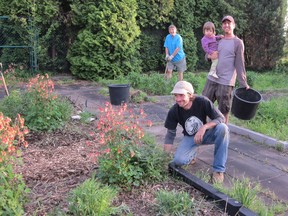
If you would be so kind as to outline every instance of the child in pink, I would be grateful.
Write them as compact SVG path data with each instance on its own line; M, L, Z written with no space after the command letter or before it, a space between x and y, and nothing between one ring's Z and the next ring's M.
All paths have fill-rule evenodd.
M213 23L211 22L206 22L203 27L203 31L204 35L202 39L201 40L202 47L206 54L207 56L208 54L210 55L214 52L216 51L217 53L218 46L218 42L222 37L223 39L223 35L215 35L215 27ZM210 75L216 78L218 78L218 76L216 72L216 68L218 61L218 59L214 59L216 60L212 60L212 63L208 75Z

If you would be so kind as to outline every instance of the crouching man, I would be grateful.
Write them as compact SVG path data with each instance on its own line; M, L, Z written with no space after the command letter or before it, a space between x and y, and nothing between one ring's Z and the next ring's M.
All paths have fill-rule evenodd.
M214 158L213 167L212 182L222 183L224 179L225 166L227 159L229 140L229 131L227 126L224 122L225 118L217 108L215 108L211 101L205 97L195 95L193 87L190 82L182 81L178 81L171 92L175 97L175 104L170 109L166 118L165 125L167 132L165 138L164 150L167 152L171 151L174 140L176 136L176 130L178 123L182 126L184 136L174 155L172 162L175 166L182 166L188 164L196 159L197 148L201 145L214 144ZM208 116L211 121L207 122Z

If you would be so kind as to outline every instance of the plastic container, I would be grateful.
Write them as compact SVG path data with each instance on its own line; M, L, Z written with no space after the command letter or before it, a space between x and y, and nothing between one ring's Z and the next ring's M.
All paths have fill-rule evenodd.
M121 105L123 103L127 103L129 102L130 92L130 85L128 84L110 84L112 85L108 85L109 89L109 91L110 101L112 105Z
M255 116L258 106L262 100L262 95L258 92L257 91L250 88L251 89L246 90L246 88L239 88L234 91L234 94L232 102L232 106L231 110L233 115L238 118L244 120L249 120L253 118Z

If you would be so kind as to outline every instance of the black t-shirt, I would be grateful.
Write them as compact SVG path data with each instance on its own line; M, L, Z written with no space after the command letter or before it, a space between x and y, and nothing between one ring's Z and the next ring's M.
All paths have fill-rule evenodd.
M165 128L172 130L176 129L178 123L183 127L183 131L184 135L188 135L192 136L198 131L200 127L207 123L207 116L213 121L217 123L220 123L224 121L224 117L218 109L213 106L212 102L208 98L201 96L196 96L194 100L190 109L189 110L185 110L176 103L172 107L169 111L165 123Z

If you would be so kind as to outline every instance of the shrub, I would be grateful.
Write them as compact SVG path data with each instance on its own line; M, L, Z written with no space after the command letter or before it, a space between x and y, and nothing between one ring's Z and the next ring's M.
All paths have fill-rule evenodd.
M0 110L7 116L11 118L15 118L18 113L22 115L25 119L27 125L30 130L39 131L51 131L60 127L68 120L72 112L72 106L68 100L62 99L57 97L53 92L54 88L54 84L47 74L44 76L40 76L39 74L35 77L30 79L27 88L24 92L17 91L13 91L9 97L5 97L0 103Z
M276 62L276 64L275 71L281 73L287 73L288 69L287 71L288 67L288 58L284 58Z
M0 215L13 215L20 216L24 215L24 204L26 203L29 190L26 186L24 181L21 175L15 173L11 164L9 163L2 164L0 166L0 174L1 172L0 179Z
M18 148L21 146L27 147L27 143L24 139L24 135L28 133L27 129L24 125L24 120L18 115L16 120L12 125L11 119L4 116L0 112L0 174L0 215L24 215L24 204L26 201L26 196L29 191L26 187L21 175L14 173L12 164L19 162L14 155Z
M147 124L151 125L151 121L145 120L145 115L142 110L136 114L131 110L127 110L127 105L125 104L117 108L113 108L111 104L107 102L104 108L100 108L99 120L97 124L98 134L99 137L95 138L102 146L101 150L95 153L99 165L98 176L104 183L116 184L124 188L125 187L129 190L133 186L138 186L146 180L159 180L167 170L163 167L165 164L165 156L162 150L157 151L157 148L151 143L148 144L148 139L145 138L143 129L141 125Z
M163 45L164 43L163 39L165 35L164 36L163 31L159 30L153 30L155 31L148 30L144 30L146 31L142 31L140 36L141 42L141 48L140 50L142 62L141 67L142 65L142 71L146 72L159 70L161 65L163 69L163 65L165 54Z
M77 1L71 4L73 24L81 28L75 40L69 50L67 56L68 61L71 63L71 71L76 77L92 80L97 80L100 78L113 78L121 75L125 75L132 71L140 72L140 64L141 62L139 53L140 43L139 37L140 33L140 29L137 25L136 20L137 12L136 14L137 6L136 0L124 0L120 2L115 0L105 1L95 1L90 0L85 2L85 4Z

